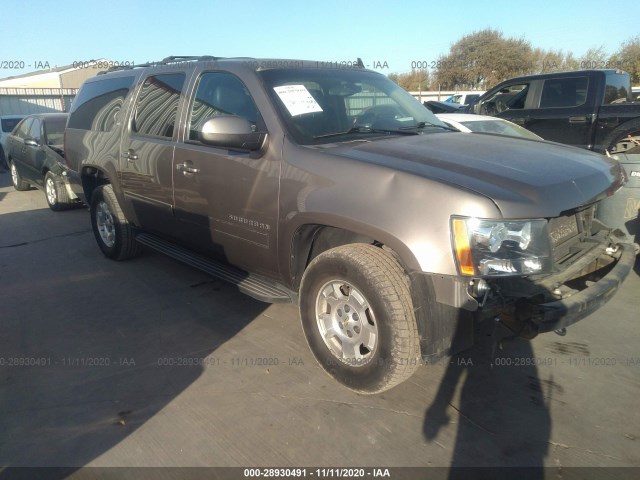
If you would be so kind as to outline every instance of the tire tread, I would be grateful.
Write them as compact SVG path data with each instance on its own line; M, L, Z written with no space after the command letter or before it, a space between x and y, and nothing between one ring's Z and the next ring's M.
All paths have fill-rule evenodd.
M133 229L122 210L110 184L97 187L93 194L91 203L92 221L92 226L97 240L103 252L108 257L119 261L139 256L142 250L140 245L136 241ZM95 225L95 212L96 204L102 197L107 203L116 222L116 243L113 250L109 252L102 248L102 241Z
M409 285L409 280L404 270L391 252L377 246L366 244L350 244L328 250L319 255L308 265L307 270L330 257L336 257L357 264L363 274L372 280L388 307L386 315L394 333L392 341L391 364L386 370L386 375L376 384L365 390L361 389L353 389L360 393L373 394L387 390L409 378L415 371L420 363L420 346L419 335L415 318ZM407 360L402 362L392 361L396 359ZM301 291L304 287L305 279L303 278Z

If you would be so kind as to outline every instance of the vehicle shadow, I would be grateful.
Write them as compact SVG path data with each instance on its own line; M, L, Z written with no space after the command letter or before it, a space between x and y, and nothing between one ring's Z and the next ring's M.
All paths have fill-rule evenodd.
M0 464L4 467L65 467L47 471L47 478L65 478L76 469L85 466L124 440L152 419L200 378L217 349L262 313L269 306L239 293L234 288L163 256L149 252L141 258L123 262L113 262L103 257L96 246L91 230L74 231L89 224L86 212L76 211L67 217L69 235L38 230L42 238L15 243L5 242L0 245L0 358ZM0 227L6 231L25 222L21 219L27 212L0 214ZM28 211L30 222L46 224L59 214L44 209ZM9 469L0 470L0 478L12 478L16 472ZM142 443L141 449L153 448Z
M562 387L553 381L552 375L547 379L541 379L536 364L545 359L535 359L530 341L521 339L505 342L502 351L497 345L500 340L511 335L506 328L490 320L486 320L476 326L475 343L473 347L446 360L446 369L433 402L426 410L423 427L424 436L428 442L436 442L441 430L449 424L453 417L457 417L457 431L448 478L467 480L506 472L474 470L479 467L491 468L504 467L527 467L526 478L544 478L543 465L548 450L551 427L551 420L548 405L557 393L562 393Z

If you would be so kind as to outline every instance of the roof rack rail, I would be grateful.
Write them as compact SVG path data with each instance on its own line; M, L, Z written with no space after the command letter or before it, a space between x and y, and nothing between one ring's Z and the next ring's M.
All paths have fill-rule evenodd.
M206 56L169 56L159 61L147 62L141 64L127 65L120 65L109 68L108 70L99 72L98 75L121 70L129 70L135 68L151 67L183 62L196 61L216 61L223 57L219 57L204 55Z
M214 61L219 59L221 57L207 56L170 56L163 59L160 63L165 64L177 62L188 61Z

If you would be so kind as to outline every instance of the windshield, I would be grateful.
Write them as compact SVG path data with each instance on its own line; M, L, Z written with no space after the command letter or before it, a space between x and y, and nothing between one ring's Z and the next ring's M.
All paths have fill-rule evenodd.
M403 89L383 75L360 70L300 68L296 69L272 69L258 72L262 78L289 132L299 144L309 145L351 140L383 135L405 134L411 131L418 133L430 130L442 131L446 126L421 104Z
M490 120L470 121L462 121L460 123L468 128L473 132L478 132L496 134L520 137L528 138L538 140L542 140L542 138L530 131L518 125L498 119L494 119Z

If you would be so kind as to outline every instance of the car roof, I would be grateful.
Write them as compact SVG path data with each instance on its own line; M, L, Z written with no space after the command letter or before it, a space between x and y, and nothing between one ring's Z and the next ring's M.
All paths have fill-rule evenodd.
M123 72L139 74L150 69L173 68L194 68L200 65L216 67L242 67L249 70L258 71L283 68L323 68L332 69L341 68L372 72L383 75L379 72L365 67L361 59L345 62L329 62L310 60L279 58L230 57L200 56L171 56L159 61L133 65L126 65L113 67L104 72L100 72L94 77L88 78L86 82L100 80L104 75L115 76Z
M619 73L617 74L628 73L622 70L610 69L590 69L586 70L578 70L554 72L530 75L516 77L510 78L495 85L497 86L507 82L511 83L515 81L525 80L528 81L541 79L576 76L581 76L589 74L600 74L605 75Z
M53 113L40 113L27 115L25 118L37 118L46 120L47 119L65 119L67 118L69 114L68 113L60 112L57 112Z

